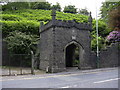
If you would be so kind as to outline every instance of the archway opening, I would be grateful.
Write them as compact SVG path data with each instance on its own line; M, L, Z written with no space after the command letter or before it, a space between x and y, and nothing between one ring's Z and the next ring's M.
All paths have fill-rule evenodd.
M66 67L78 67L79 61L80 61L79 58L79 46L73 43L71 44L70 45L66 47L66 52L65 56L66 58L65 57L66 61Z

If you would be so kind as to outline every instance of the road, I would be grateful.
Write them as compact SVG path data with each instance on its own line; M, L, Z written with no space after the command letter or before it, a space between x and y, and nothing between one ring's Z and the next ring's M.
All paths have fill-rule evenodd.
M118 81L120 78L118 78L118 68L114 68L112 69L98 70L88 71L90 70L82 71L80 70L65 72L51 74L37 75L32 75L16 76L11 76L3 77L1 81L2 83L2 88L118 88Z

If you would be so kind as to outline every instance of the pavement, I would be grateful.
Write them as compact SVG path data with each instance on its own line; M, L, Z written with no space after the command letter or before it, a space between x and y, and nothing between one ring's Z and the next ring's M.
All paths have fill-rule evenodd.
M11 75L12 76L23 75L27 75L31 74L31 68L27 68L13 67L9 68L7 67L4 67L0 68L0 76L7 76ZM37 69L34 70L34 71L36 75L39 74L45 74L47 72Z
M0 82L2 82L2 88L118 88L119 85L118 81L120 78L118 76L118 68L102 68L100 69L84 70L77 70L71 69L65 72L56 73L50 74L46 74L30 75L14 76L6 76L2 77L2 81L1 79Z

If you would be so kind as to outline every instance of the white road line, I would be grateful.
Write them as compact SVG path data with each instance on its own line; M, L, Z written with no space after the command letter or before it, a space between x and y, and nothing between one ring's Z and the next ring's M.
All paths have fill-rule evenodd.
M96 83L102 83L111 81L120 79L120 78L113 78L115 79L110 79L101 81L93 82Z
M63 86L65 87L60 87L63 88L69 88L71 86Z

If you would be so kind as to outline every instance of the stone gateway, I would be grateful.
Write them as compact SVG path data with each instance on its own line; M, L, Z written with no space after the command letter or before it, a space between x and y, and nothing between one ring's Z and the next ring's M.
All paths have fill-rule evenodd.
M66 70L67 67L72 67L73 65L74 55L76 47L79 49L79 59L78 68L81 69L87 69L92 68L90 64L90 60L91 44L90 32L92 29L92 19L91 14L88 22L89 23L78 23L74 20L70 21L66 21L56 20L56 14L54 10L52 12L52 20L45 25L44 26L41 22L40 33L40 64L39 68L48 72L58 72Z

